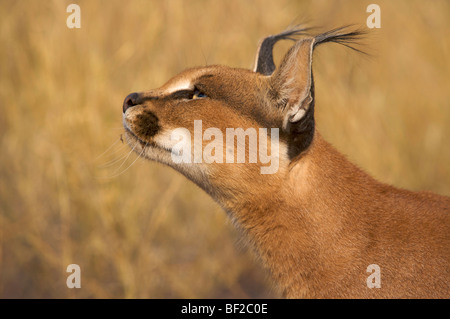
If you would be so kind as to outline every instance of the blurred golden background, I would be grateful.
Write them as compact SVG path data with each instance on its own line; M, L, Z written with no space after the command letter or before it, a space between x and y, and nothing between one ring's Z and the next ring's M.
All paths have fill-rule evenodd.
M120 140L123 99L128 93L158 87L175 74L188 67L209 64L251 68L258 41L264 36L282 31L289 25L304 21L329 29L353 23L366 27L366 7L374 1L237 1L92 1L75 1L81 8L81 29L68 29L66 7L74 1L1 0L0 12L0 298L262 298L279 296L252 252L241 243L238 235L217 204L191 182L168 167L138 159ZM379 180L413 190L425 190L450 195L450 25L450 1L375 1L381 8L381 29L369 29L365 49L372 57L367 57L335 44L322 45L315 53L314 70L316 85L316 118L319 131L343 153ZM66 266L73 263L81 266L81 289L68 289ZM291 43L276 46L275 57L278 62Z

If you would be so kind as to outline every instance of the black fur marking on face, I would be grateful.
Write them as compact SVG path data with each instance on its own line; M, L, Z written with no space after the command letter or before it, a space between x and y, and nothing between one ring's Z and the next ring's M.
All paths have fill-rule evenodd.
M141 114L137 115L135 121L136 133L139 137L148 138L152 137L156 135L160 129L160 127L158 123L159 121L157 117L154 113L149 110L143 110Z
M172 93L166 97L164 98L168 100L171 99L191 99L194 92L194 90L180 90Z

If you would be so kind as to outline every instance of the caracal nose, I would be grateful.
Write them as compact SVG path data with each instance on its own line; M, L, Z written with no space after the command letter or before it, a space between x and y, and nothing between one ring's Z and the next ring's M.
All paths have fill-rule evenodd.
M130 93L125 99L123 103L123 113L125 113L127 109L137 105L139 104L139 97L140 97L138 93Z

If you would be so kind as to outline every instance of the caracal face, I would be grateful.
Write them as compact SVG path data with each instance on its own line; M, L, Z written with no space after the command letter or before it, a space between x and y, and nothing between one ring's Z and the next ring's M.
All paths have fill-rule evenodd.
M270 88L268 77L249 70L219 66L210 66L188 69L175 76L160 88L144 92L130 94L124 101L123 112L123 122L126 140L130 146L140 156L166 164L178 170L204 188L211 183L213 178L222 180L225 175L243 183L245 179L261 178L260 167L266 165L257 160L250 163L251 152L258 152L258 149L252 149L248 146L249 138L245 138L247 144L244 163L239 164L237 160L227 163L226 152L234 152L234 157L239 153L226 147L226 130L241 128L245 130L251 128L258 134L260 128L267 129L267 143L264 150L271 149L271 128L281 128L282 122L281 112L265 102ZM179 139L173 138L173 131L180 128L190 133L183 137L190 140L191 146L192 163L176 163L173 159L174 144L179 143ZM222 148L223 160L212 161L207 158L210 152L206 152L209 142L214 141L223 143L215 144ZM195 161L195 148L204 150L202 161ZM222 136L208 134L208 128L222 133ZM214 156L220 150L217 148L211 152ZM279 157L279 143L275 140ZM237 148L239 143L234 143L233 147ZM197 125L201 120L201 128ZM200 131L201 139L197 138Z
M171 166L193 181L215 198L222 202L224 197L236 198L238 190L252 192L264 185L266 193L277 192L270 185L276 185L284 178L293 160L307 150L311 144L315 133L314 116L314 88L311 68L313 47L328 37L313 38L309 37L296 42L286 54L276 70L273 62L272 47L277 41L303 34L303 29L292 29L274 36L270 36L262 41L257 51L254 71L223 66L212 66L187 69L174 77L159 89L127 95L123 104L123 121L126 139L132 149L141 156Z

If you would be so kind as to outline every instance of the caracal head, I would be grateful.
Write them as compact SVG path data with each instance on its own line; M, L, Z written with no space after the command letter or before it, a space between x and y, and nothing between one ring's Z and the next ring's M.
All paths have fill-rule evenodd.
M277 69L273 63L272 50L275 43L282 39L291 39L295 35L304 35L304 29L294 29L263 39L257 51L254 71L217 65L213 66L190 68L175 76L160 88L128 95L123 102L123 123L127 142L140 156L169 165L185 175L212 195L223 196L236 196L234 190L246 187L246 191L268 184L277 185L272 179L282 179L292 162L310 147L315 133L314 112L314 84L311 70L313 49L317 44L325 42L338 42L354 32L345 34L339 29L314 37L306 36L294 44L286 54Z

